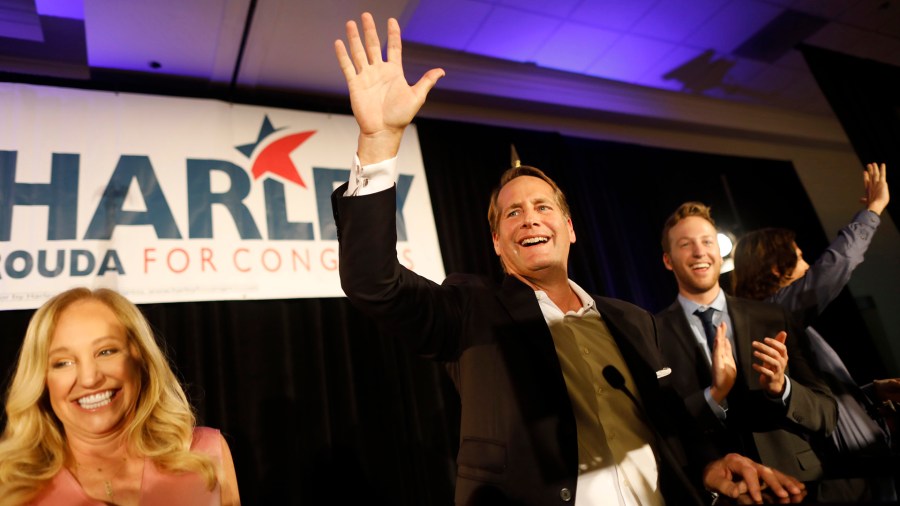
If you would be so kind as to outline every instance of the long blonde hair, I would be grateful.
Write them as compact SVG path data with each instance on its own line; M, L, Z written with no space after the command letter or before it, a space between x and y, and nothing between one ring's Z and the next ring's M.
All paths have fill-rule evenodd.
M7 425L0 439L0 504L20 504L36 497L66 463L68 451L64 429L52 409L46 391L49 344L61 313L74 302L85 300L97 300L110 308L125 328L128 341L138 351L141 379L141 386L134 417L125 429L125 438L131 452L150 459L162 470L169 472L195 472L201 475L211 491L217 484L216 465L208 456L190 451L196 419L181 385L156 341L148 323L139 309L122 295L109 289L74 288L55 296L38 309L31 319L20 352L16 370L6 396Z

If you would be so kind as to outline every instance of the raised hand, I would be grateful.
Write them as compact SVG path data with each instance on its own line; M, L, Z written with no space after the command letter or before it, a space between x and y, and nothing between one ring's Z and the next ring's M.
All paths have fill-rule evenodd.
M717 403L721 405L723 401L727 396L735 383L737 372L731 345L726 333L726 324L723 320L718 327L711 356L711 368L712 384L710 388L710 394Z
M800 503L806 495L805 485L795 478L763 465L738 454L732 453L709 464L704 471L703 476L704 485L707 489L737 500L739 504L760 504L764 502L787 503Z
M900 403L900 378L892 378L888 379L878 379L873 381L873 386L876 398L879 402L891 401L895 403Z
M889 202L889 190L886 178L886 167L884 163L880 165L873 163L869 163L864 174L864 184L866 192L866 196L860 199L866 205L868 209L880 215Z
M785 386L785 372L788 361L788 354L785 342L787 335L783 330L774 339L767 337L762 341L754 341L752 345L754 349L754 356L761 362L752 364L753 369L760 373L759 380L760 386L772 396L778 396L783 393Z
M373 17L370 13L363 13L361 19L363 34L361 38L355 21L348 21L346 27L348 51L342 40L336 40L334 45L338 62L347 82L353 112L360 129L358 155L363 166L394 157L398 151L403 132L423 105L427 94L444 73L442 69L432 69L425 73L414 86L407 84L402 67L400 27L396 19L390 17L388 24L387 61L382 58L381 46Z

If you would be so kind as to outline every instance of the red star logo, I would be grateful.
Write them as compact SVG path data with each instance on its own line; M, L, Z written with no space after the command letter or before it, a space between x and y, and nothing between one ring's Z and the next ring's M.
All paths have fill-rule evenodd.
M308 131L294 134L276 140L269 145L259 154L254 163L251 172L255 180L268 172L306 188L305 182L301 178L297 169L290 157L291 153L304 142L310 138L317 131Z

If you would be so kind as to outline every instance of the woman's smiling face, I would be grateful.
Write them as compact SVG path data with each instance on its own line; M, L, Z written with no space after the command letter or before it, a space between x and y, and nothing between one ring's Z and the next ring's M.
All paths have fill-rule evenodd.
M133 415L140 390L140 374L139 359L135 347L130 345L126 330L113 311L104 303L94 299L84 299L73 303L60 314L50 342L48 355L47 388L52 408L64 427L67 437L78 436L88 438L108 436L122 430Z

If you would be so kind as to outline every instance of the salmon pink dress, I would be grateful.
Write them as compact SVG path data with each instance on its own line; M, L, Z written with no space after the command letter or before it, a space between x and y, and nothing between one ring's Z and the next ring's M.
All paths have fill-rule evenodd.
M196 506L220 506L220 487L218 483L212 491L208 489L203 479L197 473L185 473L175 474L160 472L150 459L145 459L141 486L141 504L173 506L185 505ZM103 506L107 503L88 497L80 484L68 469L64 468L56 475L38 498L30 504L37 506ZM218 430L206 427L196 427L193 434L192 450L209 455L220 469L221 467L221 451L220 434Z

